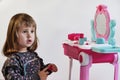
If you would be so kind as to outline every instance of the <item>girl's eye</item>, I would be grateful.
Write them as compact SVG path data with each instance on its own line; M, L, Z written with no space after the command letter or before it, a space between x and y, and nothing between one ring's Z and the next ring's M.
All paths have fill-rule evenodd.
M23 31L23 33L27 33L27 31Z
M34 30L32 30L31 33L34 33Z

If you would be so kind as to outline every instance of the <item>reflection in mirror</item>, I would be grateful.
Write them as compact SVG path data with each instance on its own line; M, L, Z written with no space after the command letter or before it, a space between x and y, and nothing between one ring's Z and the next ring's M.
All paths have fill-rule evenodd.
M97 23L96 28L96 30L98 34L104 36L107 30L106 29L106 18L104 14L99 14L101 15L98 15L96 19L96 25Z

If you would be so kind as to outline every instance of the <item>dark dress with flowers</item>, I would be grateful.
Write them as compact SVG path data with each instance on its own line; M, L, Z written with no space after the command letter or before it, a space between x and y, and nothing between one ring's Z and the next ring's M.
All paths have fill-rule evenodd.
M18 52L20 53L15 53L8 57L3 66L2 71L3 75L5 79L6 80L41 80L38 74L38 71L43 69L45 66L42 59L38 56L36 52Z

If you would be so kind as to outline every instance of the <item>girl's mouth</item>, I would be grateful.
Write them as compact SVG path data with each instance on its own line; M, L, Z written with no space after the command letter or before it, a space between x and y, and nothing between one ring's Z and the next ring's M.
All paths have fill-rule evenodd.
M31 43L33 41L31 40L27 40L27 43Z

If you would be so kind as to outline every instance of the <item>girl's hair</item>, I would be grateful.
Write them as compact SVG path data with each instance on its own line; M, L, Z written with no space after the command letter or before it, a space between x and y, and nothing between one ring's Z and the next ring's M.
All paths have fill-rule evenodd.
M28 47L28 50L31 51L35 51L37 47L38 43L37 42L36 27L36 24L33 18L29 15L25 13L19 13L15 15L11 18L11 19L8 26L7 35L5 43L3 47L3 54L6 56L8 56L14 53L18 52L17 47L18 43L17 45L17 32L19 28L19 26L20 28L22 24L26 24L24 25L28 27L31 26L35 28L35 40L33 44L31 45L33 46Z

